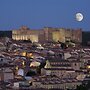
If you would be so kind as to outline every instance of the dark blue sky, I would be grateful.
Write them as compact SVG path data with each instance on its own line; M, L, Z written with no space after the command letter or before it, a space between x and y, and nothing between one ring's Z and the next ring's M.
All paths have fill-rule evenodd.
M0 0L0 30L7 30L18 29L20 26L24 25L30 27L32 29L40 29L47 26L50 27L54 27L75 28L81 28L88 31L90 30L90 10L89 8L90 4L90 0ZM83 18L82 22L77 22L75 18L75 14L78 12L81 12L84 16L84 20Z

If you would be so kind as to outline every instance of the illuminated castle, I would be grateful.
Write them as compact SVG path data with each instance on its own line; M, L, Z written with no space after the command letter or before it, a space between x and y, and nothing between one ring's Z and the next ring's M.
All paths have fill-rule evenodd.
M17 30L12 30L12 39L15 40L31 40L33 42L42 42L51 41L58 42L56 41L64 42L68 40L70 40L78 42L82 42L82 30L80 29L75 30L73 29L57 28L45 27L42 29L38 30L34 30L27 28L29 27L23 26L19 29Z

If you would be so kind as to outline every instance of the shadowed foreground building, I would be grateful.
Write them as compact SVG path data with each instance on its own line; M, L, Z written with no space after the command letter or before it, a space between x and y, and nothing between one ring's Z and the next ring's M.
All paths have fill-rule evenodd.
M90 45L90 31L83 31L82 34L82 44L85 45Z
M27 28L29 27L23 26L19 29L17 30L12 30L12 39L15 40L31 40L33 42L47 42L47 41L51 42L55 41L53 42L61 41L59 42L64 42L68 40L69 42L71 40L76 42L80 42L81 44L82 40L82 30L80 29L75 30L73 29L57 28L45 27L42 29L38 30L34 30Z
M0 30L0 39L1 37L4 38L5 37L12 38L12 31L10 30L6 31Z

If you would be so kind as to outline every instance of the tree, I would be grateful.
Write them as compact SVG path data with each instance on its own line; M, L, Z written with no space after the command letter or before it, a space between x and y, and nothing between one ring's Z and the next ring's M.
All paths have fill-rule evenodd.
M27 72L26 76L35 76L36 74L34 71L30 70L31 71Z

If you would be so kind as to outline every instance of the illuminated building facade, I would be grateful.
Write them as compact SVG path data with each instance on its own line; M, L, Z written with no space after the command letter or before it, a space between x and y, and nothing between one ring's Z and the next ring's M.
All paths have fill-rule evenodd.
M75 30L71 29L57 28L46 27L42 29L38 30L32 30L25 26L23 26L18 30L12 30L12 39L15 40L31 40L33 42L44 42L49 41L53 42L51 41L58 42L56 41L64 42L68 40L68 41L72 40L73 41L82 42L82 30L81 29Z
M33 42L37 41L38 43L38 32L35 30L28 30L30 29L25 26L24 26L22 27L18 30L13 30L12 33L12 38L15 40L32 40Z
M60 41L61 42L70 41L70 40L78 42L82 42L82 30L80 29L75 30L73 29L57 28L53 28L49 27L51 28L44 28L45 36L45 40L52 41L56 41L54 42Z

